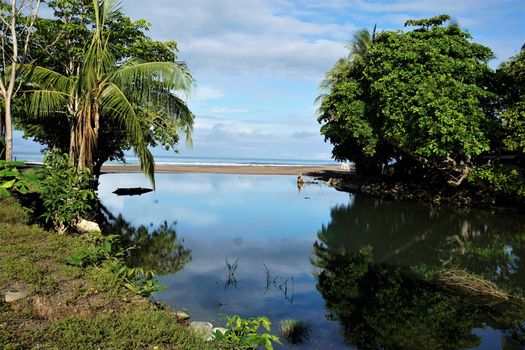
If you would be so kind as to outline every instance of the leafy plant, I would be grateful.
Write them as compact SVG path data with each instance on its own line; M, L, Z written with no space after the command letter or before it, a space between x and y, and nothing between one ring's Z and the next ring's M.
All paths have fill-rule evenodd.
M269 333L259 333L259 328L262 326L266 331L270 332L271 323L269 319L263 316L255 318L243 319L236 315L228 318L226 326L230 327L223 335L219 330L215 334L215 338L221 345L227 349L255 349L260 346L264 346L268 350L274 349L272 343L281 344L278 337Z
M20 172L18 168L25 166L25 163L16 161L8 161L0 160L0 197L9 197L13 193L26 194L29 192L34 192L38 187L36 179L33 175L33 173L24 172Z
M124 255L120 252L112 253L115 239L119 236L115 235L104 236L100 233L88 233L88 239L91 243L91 244L84 246L81 250L70 257L67 261L68 264L79 267L96 266L106 260L112 259Z
M67 155L63 155L55 152L50 152L44 159L45 166L42 172L42 176L40 193L45 211L42 216L46 222L52 222L55 228L61 233L65 232L73 226L82 216L87 214L92 209L91 205L91 201L95 199L95 194L92 187L93 180L88 171L78 172L74 167L69 165L69 160Z
M123 264L116 272L124 281L123 285L128 289L134 293L138 295L144 296L148 296L153 292L165 290L166 286L160 284L155 277L155 272L153 271L144 270L141 268L130 268Z

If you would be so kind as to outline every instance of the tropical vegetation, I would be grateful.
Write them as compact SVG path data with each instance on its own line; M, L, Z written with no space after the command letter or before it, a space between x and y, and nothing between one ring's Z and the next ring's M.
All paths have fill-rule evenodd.
M78 172L88 168L92 174L94 167L94 152L99 146L99 136L103 127L109 123L113 128L121 127L130 135L130 142L141 163L142 168L154 185L154 160L148 148L147 136L143 131L144 127L154 125L158 128L163 126L165 119L175 122L182 120L189 122L184 127L191 128L193 118L185 104L172 92L177 91L189 91L193 82L188 72L184 66L175 62L146 62L136 59L127 59L123 64L118 64L111 52L105 27L107 19L115 15L117 3L111 0L107 0L99 4L97 0L93 2L94 14L94 29L91 34L91 41L83 56L76 75L67 76L40 66L28 66L25 75L28 98L28 113L44 117L63 110L64 106L68 106L67 115L70 127L69 155L71 163L77 166ZM179 118L181 110L186 118ZM102 124L103 118L108 120L106 124Z
M472 186L501 194L522 202L525 200L524 161L522 129L525 121L523 83L525 57L523 49L495 72L487 64L494 56L490 49L471 41L471 36L455 23L445 24L451 18L445 14L433 18L407 21L405 25L414 29L406 31L383 31L372 35L366 31L359 32L349 46L350 52L348 57L337 62L320 86L325 93L319 97L319 121L322 125L321 132L333 145L333 157L338 160L354 162L358 174L379 176L391 168L405 179L459 187Z

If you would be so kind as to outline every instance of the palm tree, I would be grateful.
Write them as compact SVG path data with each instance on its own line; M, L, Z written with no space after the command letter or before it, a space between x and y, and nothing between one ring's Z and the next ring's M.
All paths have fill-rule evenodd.
M344 47L349 48L350 52L347 59L351 62L355 61L359 61L363 62L365 58L368 51L373 44L376 38L377 33L376 31L377 27L375 24L371 33L368 29L362 29L354 33L353 39Z
M326 92L329 92L335 83L345 79L353 66L358 63L364 63L364 60L368 51L376 39L377 35L376 24L371 32L367 29L362 29L354 33L353 39L344 46L350 51L347 57L341 58L337 61L333 68L326 73L324 78L319 87L322 94L317 97L315 101L317 103L321 103L326 96Z
M71 121L70 158L80 172L85 169L93 170L93 154L96 149L100 131L101 118L110 118L112 122L121 125L130 135L134 151L141 163L141 168L154 186L154 159L147 147L148 143L145 137L144 122L146 118L154 124L158 118L175 118L177 123L189 137L193 123L193 115L182 100L173 91L188 93L193 85L193 80L184 64L173 62L143 62L136 60L130 60L118 66L108 47L108 39L104 30L105 21L118 11L115 0L93 0L95 15L95 23L91 43L84 56L82 65L77 76L68 77L43 67L30 67L26 75L27 79L36 88L31 91L30 112L40 115L54 113L63 109L67 104L69 117Z

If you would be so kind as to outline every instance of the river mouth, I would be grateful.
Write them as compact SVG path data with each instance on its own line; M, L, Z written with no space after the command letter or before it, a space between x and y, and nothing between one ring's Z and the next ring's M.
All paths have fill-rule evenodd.
M309 340L292 348L309 349L389 348L478 348L487 349L520 347L525 345L524 326L525 314L519 312L521 306L495 302L487 304L467 303L465 295L450 294L423 282L437 271L449 267L460 268L494 283L505 291L521 296L525 286L525 218L519 215L493 214L487 211L462 212L413 203L393 202L339 192L320 183L297 188L295 176L200 174L158 174L156 192L133 197L119 197L111 193L118 187L148 187L142 174L106 174L101 177L99 196L115 232L123 235L123 240L135 247L129 259L135 265L158 270L160 282L168 288L154 295L155 300L163 300L177 309L188 309L193 321L210 321L218 326L225 323L222 315L239 315L243 317L268 316L271 320L274 333L279 334L279 322L288 319L303 320L309 325ZM293 347L285 342L283 348Z

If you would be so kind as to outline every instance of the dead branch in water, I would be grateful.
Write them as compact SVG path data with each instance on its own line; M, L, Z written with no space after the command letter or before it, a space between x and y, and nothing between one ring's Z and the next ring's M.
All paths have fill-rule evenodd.
M455 268L445 270L431 282L444 290L453 294L467 296L466 301L477 304L492 305L508 301L510 297L508 293L502 290L494 283L478 277L467 272L467 271Z

